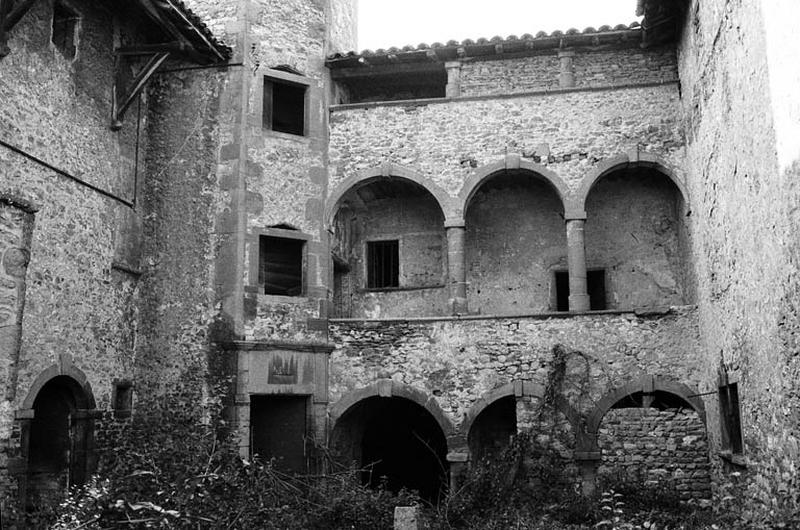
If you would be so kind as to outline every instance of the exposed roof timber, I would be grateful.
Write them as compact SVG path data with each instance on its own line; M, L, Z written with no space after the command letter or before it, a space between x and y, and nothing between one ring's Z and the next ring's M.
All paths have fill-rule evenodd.
M369 61L371 65L383 64L393 61L400 63L422 62L435 60L439 62L458 59L467 59L471 57L508 56L541 52L567 47L615 45L633 46L641 42L643 32L638 22L629 26L619 25L615 27L603 26L599 30L588 28L582 32L570 30L565 33L557 31L550 34L540 33L535 36L528 35L518 38L513 36L503 39L497 37L492 39L466 40L461 42L451 41L445 45L437 43L430 46L422 44L417 47L391 48L387 50L380 49L376 51L366 50L360 53L335 54L328 57L326 65L332 69L356 67Z
M363 66L357 66L342 68L338 68L331 71L331 78L338 80L347 78L372 77L383 75L412 74L421 74L444 73L444 68L443 63L427 61L420 63L402 63L391 60L386 63L377 65Z
M161 6L167 6L179 19L183 21L183 27L194 33L218 58L223 61L227 60L230 54L225 48L220 46L219 43L213 42L207 36L208 32L206 28L200 28L195 21L191 20L187 13L186 7L178 7L173 0L155 0Z
M167 51L162 51L154 54L150 57L145 65L136 75L130 85L123 91L123 86L119 79L115 81L112 91L112 117L111 126L112 130L119 130L122 126L122 121L125 112L136 98L141 92L148 81L159 67L171 54ZM117 75L119 76L120 69L118 64ZM122 60L122 57L117 58L118 63Z

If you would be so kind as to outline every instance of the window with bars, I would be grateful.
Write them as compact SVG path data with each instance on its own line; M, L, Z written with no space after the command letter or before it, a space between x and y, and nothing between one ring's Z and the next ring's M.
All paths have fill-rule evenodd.
M77 13L62 2L56 2L54 6L52 26L52 35L51 40L58 50L68 59L73 59L76 54L76 34L79 17Z
M389 240L387 241L372 241L367 243L367 287L377 289L399 287L399 240Z
M738 392L738 385L735 383L730 383L719 387L720 417L722 444L723 449L729 451L733 454L743 454L743 444L740 415L740 406Z

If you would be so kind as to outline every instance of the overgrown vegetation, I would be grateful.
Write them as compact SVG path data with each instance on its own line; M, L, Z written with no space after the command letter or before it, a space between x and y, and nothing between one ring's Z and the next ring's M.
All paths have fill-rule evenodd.
M394 506L413 504L417 500L408 492L393 493L383 488L372 489L362 486L356 470L344 470L322 476L291 476L281 473L268 462L242 460L217 432L207 424L198 423L197 416L187 411L160 407L146 416L138 416L127 426L119 444L103 460L98 477L85 487L73 492L62 505L58 519L52 528L60 530L129 528L166 528L277 529L286 530L343 528L364 529L391 528Z

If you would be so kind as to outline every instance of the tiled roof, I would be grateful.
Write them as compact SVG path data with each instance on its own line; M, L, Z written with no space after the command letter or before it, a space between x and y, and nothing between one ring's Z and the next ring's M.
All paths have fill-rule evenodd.
M219 61L224 61L230 58L232 52L231 48L216 38L204 22L186 6L182 0L152 0L152 4L189 40L198 51L216 56Z
M642 32L640 22L634 22L628 25L622 24L614 26L604 25L597 29L589 27L581 31L574 28L565 31L555 31L551 33L540 31L535 35L525 34L520 37L513 35L504 38L497 36L490 39L483 38L475 40L469 39L460 42L453 40L443 43L435 42L431 44L422 43L415 46L408 45L401 48L394 47L383 49L331 54L328 58L328 64L331 65L355 59L380 58L384 57L403 58L400 56L429 55L433 51L440 59L455 58L463 56L484 55L556 47L563 45L580 45L607 44L623 40L629 40L633 34Z

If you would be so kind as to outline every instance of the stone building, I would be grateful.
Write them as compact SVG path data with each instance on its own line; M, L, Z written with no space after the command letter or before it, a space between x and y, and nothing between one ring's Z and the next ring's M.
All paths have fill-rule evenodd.
M357 52L354 0L144 0L111 6L90 0L0 1L0 344L4 385L0 408L0 482L27 502L86 479L98 450L96 442L153 396L168 394L192 373L230 376L234 385L223 397L198 381L199 394L225 400L242 456L271 456L287 470L302 472L319 467L316 447L326 446L394 484L413 487L434 499L464 467L504 446L521 429L564 460L570 478L591 492L600 473L631 472L674 483L685 498L703 499L733 470L744 471L753 499L766 499L797 487L800 359L797 354L797 138L800 108L793 91L800 79L790 32L800 8L788 0L638 0L639 24Z

